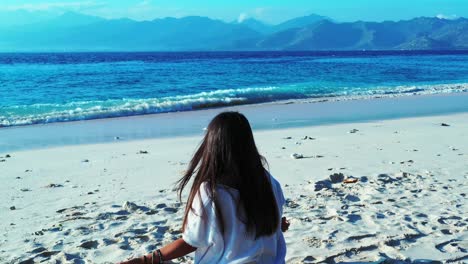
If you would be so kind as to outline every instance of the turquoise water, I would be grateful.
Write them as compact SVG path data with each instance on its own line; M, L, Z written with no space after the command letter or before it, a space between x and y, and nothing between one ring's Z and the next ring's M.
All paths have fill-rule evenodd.
M173 53L66 53L32 54L0 54L0 127L117 117L179 111L187 111L218 106L257 103L281 100L330 97L340 99L351 97L375 97L393 95L455 93L468 91L468 52L453 52L195 52Z

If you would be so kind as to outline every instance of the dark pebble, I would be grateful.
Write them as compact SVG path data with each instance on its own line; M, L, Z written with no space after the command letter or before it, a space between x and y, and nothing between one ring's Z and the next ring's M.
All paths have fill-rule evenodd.
M341 173L335 173L329 176L329 177L332 183L339 183L343 181L344 179L344 175Z

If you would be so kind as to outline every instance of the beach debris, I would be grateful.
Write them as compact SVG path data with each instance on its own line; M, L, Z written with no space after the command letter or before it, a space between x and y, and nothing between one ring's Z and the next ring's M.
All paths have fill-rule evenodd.
M14 206L12 206L8 209L12 210L16 210L16 207Z
M292 155L291 153L291 158L296 159L301 159L305 157L301 154L295 153L294 153Z
M51 183L43 187L48 188L56 188L63 187L63 185L61 184L57 184Z
M144 150L140 150L137 154L148 154L148 151Z
M292 139L292 137L288 136L289 137L285 137L282 139Z
M444 127L449 127L450 125L446 123L441 123L440 125Z
M30 172L31 172L33 171L28 169L24 171L25 173Z
M23 179L21 177L17 176L16 179Z
M10 154L6 154L5 157L6 158L11 158L11 155Z
M286 199L286 206L290 208L295 208L299 207L299 204L296 202L290 199Z
M345 177L343 173L334 173L329 176L331 183L338 183L343 181Z
M353 129L348 132L349 133L355 133L359 131L358 129Z
M80 162L87 163L90 161L88 159L84 159Z
M27 188L23 188L19 190L23 192L27 192L31 191L31 190Z
M378 235L376 234L363 234L365 235L361 235L351 236L346 239L348 241L359 241L363 239L368 238L376 237Z
M0 162L5 162L6 160L5 159L1 159Z
M315 138L307 136L305 136L301 139L304 140L315 140Z
M347 184L354 183L358 182L358 179L357 178L353 178L349 177L351 178L346 178L343 182Z
M122 206L126 211L133 212L139 209L139 206L132 202L126 201Z

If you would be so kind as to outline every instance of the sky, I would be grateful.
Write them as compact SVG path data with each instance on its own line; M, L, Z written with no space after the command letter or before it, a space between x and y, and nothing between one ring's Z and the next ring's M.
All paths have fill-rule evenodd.
M126 17L137 20L150 20L165 17L180 17L192 15L206 16L227 21L242 20L248 18L255 18L271 24L276 24L291 18L313 14L327 16L335 20L342 22L361 20L368 21L400 20L421 16L438 16L442 18L468 17L468 0L228 0L98 0L0 0L0 11L24 10L57 13L72 11L108 18L121 18Z

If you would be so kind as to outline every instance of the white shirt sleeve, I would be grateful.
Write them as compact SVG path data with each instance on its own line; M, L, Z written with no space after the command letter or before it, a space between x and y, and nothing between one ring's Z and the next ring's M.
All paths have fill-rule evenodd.
M182 237L184 241L193 247L198 248L206 248L211 245L213 236L217 229L216 214L215 216L214 202L209 197L206 188L206 184L202 184L198 192L195 196L192 204L192 208L188 214L185 228Z

